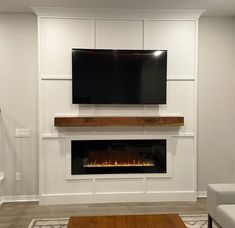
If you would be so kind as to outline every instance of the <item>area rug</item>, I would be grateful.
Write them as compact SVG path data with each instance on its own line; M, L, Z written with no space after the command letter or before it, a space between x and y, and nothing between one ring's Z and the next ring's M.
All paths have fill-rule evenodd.
M48 219L36 219L32 220L28 228L67 228L68 222L69 222L69 218L52 218ZM205 214L196 214L194 215L181 215L181 217L187 228L207 228L207 215ZM217 228L215 225L213 228Z

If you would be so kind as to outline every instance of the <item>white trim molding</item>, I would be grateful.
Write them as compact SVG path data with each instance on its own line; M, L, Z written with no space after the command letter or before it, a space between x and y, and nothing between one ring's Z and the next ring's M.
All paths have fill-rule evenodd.
M72 75L59 75L54 74L50 75L41 75L41 80L67 80L71 81L72 79Z
M48 75L50 74L44 74L46 75L41 75L41 80L61 80L72 81L72 75L62 75L52 74ZM168 74L167 81L195 81L196 76L192 75L179 76L169 75Z
M11 202L38 202L39 198L43 201L39 203L44 205L46 204L71 204L80 203L103 202L103 200L101 200L101 196L106 196L108 195L113 196L113 194L99 193L95 194L99 196L99 198L96 202L94 199L90 202L87 201L87 197L93 195L92 193L82 193L78 194L44 194L40 197L38 195L8 196L4 196L0 197L0 206L4 203ZM148 192L147 194L151 194L147 201L143 197L139 198L136 202L153 202L155 200L156 200L156 196L154 197L153 198L153 194L159 194L158 200L156 202L176 201L176 197L179 201L186 201L188 200L184 198L187 194L187 198L191 199L191 196L194 196L194 192L189 191L187 192L170 192L171 193L171 197L168 196L169 192ZM119 198L120 199L116 202L127 202L125 199L127 195L133 194L137 195L136 194L140 195L142 193L138 192L130 192L126 193L124 192L122 193L118 193L119 195L124 196L122 200ZM197 194L197 198L206 198L207 196L206 191L198 191ZM72 200L74 195L77 199L80 199L79 203ZM183 195L183 199L179 199L182 197L179 197ZM106 202L112 202L114 201L110 200ZM61 201L58 203L57 200ZM161 198L160 196L165 196ZM117 196L114 197L117 199ZM167 194L166 196L164 195Z
M196 193L192 191L176 191L162 192L149 192L145 193L137 192L131 192L107 193L101 193L91 194L93 193L86 194L82 193L78 194L42 194L40 197L40 205L64 204L73 204L96 203L102 203L121 202L125 203L130 202L163 202L192 201L192 202L196 200Z
M52 139L57 139L62 138L66 139L67 137L66 133L62 135L63 134L51 133L44 133L41 135L41 139L43 140ZM176 137L194 137L194 133L192 132L180 132L177 134L172 134L169 136ZM89 133L89 135L92 134L96 134L95 128L88 128L91 129ZM147 135L149 134L145 134L144 129L143 131L143 135ZM101 132L99 131L98 131L99 133Z
M207 191L198 191L197 194L197 198L207 198Z
M65 138L66 140L66 135L55 134L49 133L45 133L47 134L42 134L41 138L42 140L45 139L54 139Z
M115 180L116 178L121 179L127 179L134 178L141 179L143 182L143 178L152 178L150 177L159 178L168 178L172 177L172 147L171 149L172 141L171 136L167 135L143 135L139 136L127 135L123 134L122 136L110 135L78 135L80 136L69 134L71 135L67 135L66 146L66 166L65 164L66 170L66 179L69 180L94 179L94 184L97 179L111 179ZM71 142L74 140L78 141L85 140L91 140L89 141L96 140L144 140L142 139L157 140L166 140L167 167L166 172L166 173L136 174L125 174L124 176L121 174L117 175L119 174L112 175L114 174L90 175L80 175L82 174L76 175L72 175L71 172L71 159L72 161L71 154Z
M167 81L195 81L195 76L170 76L170 74L167 78Z
M26 202L39 201L39 196L37 195L21 195L17 196L4 196L0 197L0 206L2 203L15 202Z
M137 20L135 19L141 20L145 19L152 20L173 20L171 19L178 20L196 20L207 10L203 9L157 9L159 10L143 9L140 10L136 9L99 9L77 8L73 8L51 7L33 7L33 12L40 17L55 18L80 18L111 19L118 19L123 18L131 20Z

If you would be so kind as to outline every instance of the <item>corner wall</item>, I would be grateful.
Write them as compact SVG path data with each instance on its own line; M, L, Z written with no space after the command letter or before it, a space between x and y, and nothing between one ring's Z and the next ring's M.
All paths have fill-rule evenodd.
M198 187L199 191L206 191L207 183L234 182L235 178L235 140L234 136L235 128L235 123L234 119L235 115L235 17L202 17L199 22L199 53L198 106Z
M37 19L35 15L31 14L0 14L0 106L1 110L0 121L1 128L0 163L0 171L5 171L5 178L4 183L0 185L0 191L3 196L30 195L38 195L38 129L37 125L38 119L38 102L37 93L38 89L37 76ZM30 128L30 138L15 138L15 128ZM15 173L20 171L22 179L21 181L15 181Z

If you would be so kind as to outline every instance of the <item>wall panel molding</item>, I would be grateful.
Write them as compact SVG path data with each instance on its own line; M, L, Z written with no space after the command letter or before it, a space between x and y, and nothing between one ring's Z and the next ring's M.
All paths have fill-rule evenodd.
M72 75L58 75L54 74L56 75L41 75L41 80L70 80L71 82L72 78ZM168 81L194 81L196 80L196 76L174 76L168 75L167 80Z
M168 20L197 20L200 16L206 10L202 9L180 9L176 10L172 9L148 10L149 9L144 10L116 9L90 9L82 8L84 9L73 8L49 7L32 7L33 11L40 17L53 18L76 18L81 17L79 18L108 19L118 19L122 18L132 20L148 19L151 20L161 19Z
M72 78L72 75L41 75L41 80L70 80L71 82Z
M66 139L67 137L66 132L64 135L60 134L42 133L44 134L41 135L41 139L43 140L52 139L58 140L57 139L61 138ZM187 137L191 138L194 137L194 133L190 132L186 133L181 133L172 135L172 137ZM90 132L90 134L95 134L96 132L95 133L92 129ZM144 131L143 134L144 135L146 135Z
M0 199L0 205L1 203L16 202L30 202L39 201L39 196L37 195L17 195L19 196L15 195L17 196L2 196Z
M161 202L184 201L195 201L196 196L195 192L191 191L173 191L171 192L165 191L160 192L138 193L134 192L126 193L118 193L120 194L113 193L85 194L43 194L40 198L40 205L61 204L74 204L75 202L79 204L90 203L94 203L123 202L127 202L131 198L131 202Z
M39 35L39 113L40 173L40 204L75 203L104 202L132 202L139 201L148 202L153 200L160 201L195 200L197 195L196 176L196 128L196 113L197 68L197 21L203 10L103 10L44 8L33 8L38 15ZM123 105L110 106L104 105L78 105L72 104L71 85L71 61L70 52L72 48L155 49L168 49L170 60L167 82L167 105L131 105L127 106ZM97 194L95 184L97 177L91 177L92 186L75 177L68 181L66 177L67 168L60 169L59 176L53 171L66 166L65 156L68 151L66 145L69 134L81 138L86 137L90 139L99 138L122 137L127 138L131 135L137 137L147 138L153 135L171 137L172 161L172 178L157 178L153 175L150 180L142 175L143 182L139 189L120 188L118 193L112 188ZM65 114L71 116L147 116L170 115L174 113L179 113L185 117L185 126L177 130L173 129L162 129L150 127L116 128L102 128L90 127L71 129L58 129L53 126L53 120L55 116L62 116ZM90 194L73 194L74 190L79 187ZM117 175L109 175L110 185L115 182ZM119 178L125 179L131 176L120 175ZM56 39L60 33L62 42ZM124 34L121 38L115 34ZM57 177L57 183L51 183ZM189 68L184 68L189 61ZM183 177L186 169L188 173ZM163 33L159 37L159 31ZM183 58L178 58L179 54Z

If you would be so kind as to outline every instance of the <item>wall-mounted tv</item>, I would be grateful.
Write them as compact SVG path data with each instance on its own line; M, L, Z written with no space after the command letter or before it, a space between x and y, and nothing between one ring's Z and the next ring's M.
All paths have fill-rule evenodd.
M74 104L166 104L166 88L167 66L167 50L126 50L94 49L72 49L72 99Z

